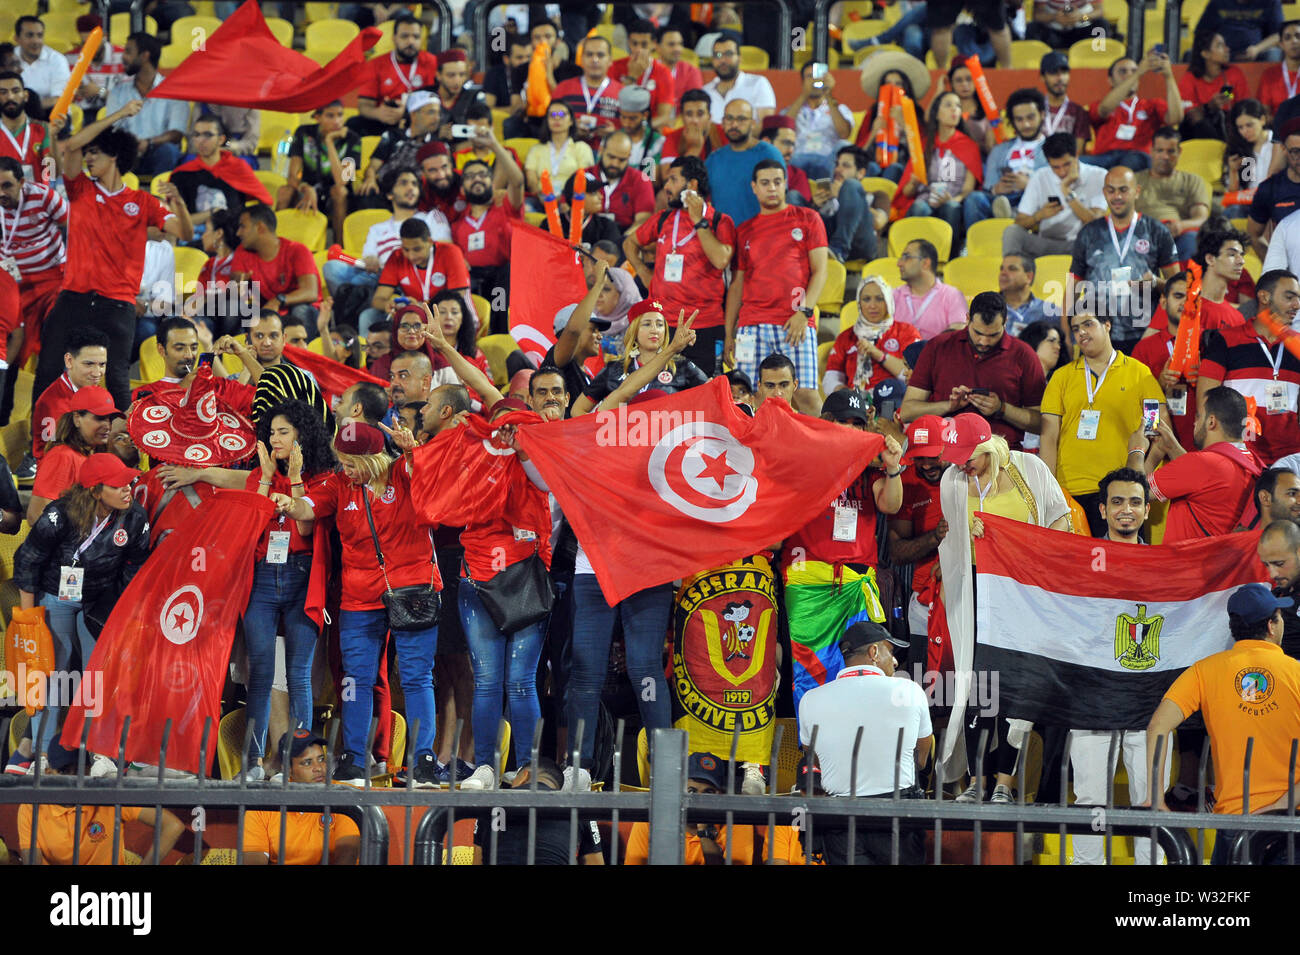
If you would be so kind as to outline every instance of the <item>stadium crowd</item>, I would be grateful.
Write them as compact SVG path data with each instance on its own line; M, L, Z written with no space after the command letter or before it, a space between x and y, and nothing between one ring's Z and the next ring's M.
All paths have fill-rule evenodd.
M779 100L766 70L772 28L733 4L514 5L493 8L491 50L474 50L467 10L451 47L435 51L428 18L403 4L338 4L337 18L306 23L297 4L266 23L322 63L369 24L386 31L356 85L300 115L149 96L192 53L190 37L245 9L172 1L147 4L148 30L106 37L63 115L50 116L98 14L18 16L0 57L0 418L13 473L0 461L0 532L10 535L11 623L49 628L56 672L83 671L126 585L161 568L150 556L233 490L269 497L221 708L252 727L247 778L434 786L486 789L535 777L555 791L608 782L613 714L646 731L673 726L675 587L664 583L609 603L583 540L527 460L507 518L438 502L448 521L429 521L437 449L456 428L496 432L509 455L517 424L562 421L726 379L733 402L752 417L767 401L885 439L817 518L757 558L776 569L778 715L796 717L803 745L818 724L819 787L828 795L892 795L894 738L907 731L902 788L917 794L944 784L959 802L1010 803L1024 735L1005 719L954 715L951 702L899 696L846 677L952 671L959 616L974 613L945 555L984 532L976 511L1112 541L1160 545L1260 528L1259 580L1228 605L1236 652L1274 657L1282 708L1224 731L1209 715L1230 694L1228 666L1202 660L1169 690L1150 724L1159 737L1202 708L1218 765L1234 765L1247 732L1260 736L1252 808L1285 796L1289 741L1300 733L1300 623L1290 598L1300 585L1300 25L1271 0L1208 0L1179 52L1149 36L1142 56L1127 56L1100 2L836 4L830 65L802 58L796 96ZM586 290L524 335L510 301L548 278L512 259L526 230L573 235ZM843 861L847 845L833 828L810 848L789 828L699 826L688 835L687 862L717 863L729 839L738 860ZM1039 725L1045 752L1038 799L1058 801L1060 753L1070 746L1076 800L1106 801L1108 732ZM52 702L8 750L6 773L75 772L76 756L55 738L69 707ZM1183 725L1179 776L1158 789L1171 807L1194 808L1203 728ZM952 718L970 765L961 779L933 779L932 738ZM1133 802L1146 801L1147 733L1135 725L1122 738ZM725 753L692 754L690 791L726 792ZM498 613L539 567L552 598L538 614ZM41 823L34 859L70 858L72 819ZM398 627L388 596L406 590L439 592L441 605ZM249 854L271 860L279 843L273 813L256 813L245 837ZM1241 812L1241 773L1216 772L1215 811ZM1014 68L1038 76L993 105L985 76ZM776 769L746 758L738 789L764 791ZM859 712L873 714L857 778L847 769ZM314 861L311 824L296 820L289 861ZM836 94L846 66L858 69L857 113ZM859 861L888 859L888 836L859 839ZM1102 862L1101 839L1077 838L1075 862ZM323 714L341 721L338 753L324 754ZM645 862L648 834L636 826L624 859ZM987 781L973 773L980 730L988 728ZM334 851L352 859L357 832L343 823ZM553 760L529 761L539 719ZM1107 81L1099 96L1070 76L1081 68ZM579 850L585 862L601 858L594 826ZM89 754L92 774L117 772L107 754ZM1269 60L1253 89L1239 65ZM513 742L496 766L502 716ZM637 515L606 513L605 534ZM166 849L181 835L165 811ZM123 818L154 825L151 808Z

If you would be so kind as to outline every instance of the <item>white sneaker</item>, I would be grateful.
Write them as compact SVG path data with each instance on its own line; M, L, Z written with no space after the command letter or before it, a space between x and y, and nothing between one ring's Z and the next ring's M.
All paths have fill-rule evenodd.
M979 787L977 783L973 781L963 792L956 797L954 801L958 803L970 804L979 802Z
M138 763L130 763L129 770L130 775L158 778L158 764ZM195 773L168 768L164 773L164 779L187 780L193 780L197 778Z
M741 789L741 793L745 795L762 795L766 789L766 785L760 764L752 762L745 762L742 767L744 774Z
M248 768L244 775L244 782L252 782L261 781L266 778L263 766L259 764L254 764Z
M568 766L563 771L564 781L561 791L591 791L591 775L588 770L579 768L575 771L574 766Z
M1004 784L997 784L990 798L990 804L1009 805L1015 802L1014 794L1011 788Z
M493 768L487 765L483 765L476 768L472 775L460 783L460 787L467 790L481 790L496 788L496 777Z
M116 762L108 757L101 754L93 753L90 756L92 761L88 769L88 776L91 778L108 777L117 775L117 766Z

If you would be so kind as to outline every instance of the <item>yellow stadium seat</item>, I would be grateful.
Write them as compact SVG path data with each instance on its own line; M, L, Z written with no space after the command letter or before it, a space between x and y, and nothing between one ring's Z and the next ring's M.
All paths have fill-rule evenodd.
M781 718L776 721L782 728L782 735L778 752L775 770L777 775L777 791L787 793L795 786L798 778L798 766L802 757L799 747L799 735L795 718Z
M172 43L163 48L160 57L160 67L165 71L174 69L182 63L193 51L188 43Z
M1021 40L1011 42L1011 69L1031 69L1038 70L1043 56L1052 51L1047 43L1035 40Z
M478 339L478 345L489 361L494 381L498 388L505 387L508 383L508 375L506 369L506 357L519 347L513 337L507 333L498 335L488 335Z
M471 297L479 323L479 338L483 337L483 333L489 327L491 312L491 306L487 299L480 295L472 294Z
M358 188L363 180L365 172L381 137L376 135L362 137L359 169L360 173L354 181L354 188Z
M859 316L859 312L857 300L845 303L840 313L839 320L839 333L842 333L853 326L856 322Z
M45 28L44 41L46 45L55 50L64 50L71 49L79 43L79 35L75 28L76 19L83 12L75 9L45 15L41 18ZM14 32L10 29L7 39L12 39Z
M123 183L127 188L134 189L140 188L140 185L138 177L134 172L128 172L122 176Z
M545 225L547 218L545 212L524 212L524 220L531 225L541 228Z
M1226 143L1218 140L1204 139L1191 139L1182 142L1176 169L1202 176L1210 185L1212 190L1221 187L1224 169L1224 156L1226 149Z
M834 344L833 340L820 343L817 347L818 369L818 386L819 394L821 391L821 383L825 376L830 351Z
M175 45L183 45L192 49L200 49L205 44L207 39L221 26L221 20L214 16L205 16L196 15L180 17L173 22L170 29L171 43Z
M140 343L139 358L141 378L146 381L155 381L166 375L166 369L162 358L157 349L157 336L151 336Z
M850 140L855 141L868 114L867 110L854 111L852 115L852 123Z
M770 57L767 51L755 46L742 45L740 49L740 66L742 70L753 71L759 71L769 69L770 65Z
M864 277L872 275L877 275L885 279L890 286L897 285L900 281L897 257L881 257L865 262L860 270L860 275Z
M170 171L154 176L150 183L150 192L161 199L161 186L170 180Z
M1044 255L1035 259L1036 274L1031 290L1040 297L1046 297L1048 293L1048 285L1055 283L1063 291L1072 256L1067 255Z
M943 282L955 287L965 295L972 296L981 291L997 291L997 277L1002 257L983 256L964 256L954 259L945 265L943 272Z
M499 737L497 741L500 754L500 760L495 768L497 779L501 778L503 771L511 756L510 750L512 735L512 730L510 724L507 720L502 719L499 724Z
M815 305L824 313L837 314L843 304L847 274L844 265L828 255L827 260L827 277L820 296Z
M277 224L276 235L300 242L313 252L324 250L328 219L321 211L286 209L276 212Z
M285 177L269 169L260 169L255 171L255 176L265 186L274 201L276 191L287 183Z
M502 142L503 146L508 149L513 149L522 162L531 148L539 144L539 140L531 137L513 137Z
M681 53L681 58L687 62L698 67L700 63L699 57L693 50L687 49L683 49Z
M357 24L346 20L333 19L313 22L308 25L305 31L305 48L312 50L321 50L330 49L336 51L342 50L361 31Z
M647 732L644 727L638 732L637 743L637 759L639 778L643 787L648 787L650 779L648 744ZM11 744L11 748L17 744Z
M509 109L494 107L492 110L492 126L494 134L499 141L504 140L504 122L510 117L511 113ZM524 157L521 154L521 161Z
M129 12L115 13L110 18L109 38L112 44L123 47L132 31L131 22L131 16ZM144 32L156 36L158 32L158 26L154 17L146 15L144 19ZM74 27L73 38L76 38L74 17Z
M259 132L258 152L272 154L285 131L294 132L300 124L299 117L295 114L266 110L262 110L261 115L261 122Z
M1115 39L1101 37L1080 40L1072 45L1067 52L1070 69L1096 68L1107 69L1116 60L1126 55L1126 49L1123 42Z
M208 260L208 256L200 249L184 246L177 246L174 250L174 256L176 271L182 277L179 285L185 294L190 294L196 285L200 272Z
M868 20L864 19L847 23L841 30L841 52L843 56L851 58L855 52L851 47L852 42L877 36L888 29L889 25L881 20Z
M1244 268L1246 272L1254 278L1260 277L1263 272L1262 262L1254 251L1252 250L1246 252Z
M898 188L898 184L884 177L865 177L859 181L863 189L869 193L884 193L891 200L892 200Z
M392 212L387 209L363 209L349 214L344 221L343 249L350 254L359 257L362 253L368 231L373 225L392 219Z
M379 25L381 36L370 52L370 56L381 56L393 51L393 41L392 37L394 26L393 21L389 20Z
M936 247L941 263L947 262L951 253L952 239L952 227L944 220L934 217L907 217L894 222L889 231L889 252L895 256L900 255L908 242L918 239L928 240Z
M314 61L320 66L324 66L330 63L341 51L341 49L329 48L307 48L302 51L304 56Z
M969 227L966 238L967 255L1002 257L1002 234L1008 226L1014 224L1014 219L998 218L990 218L976 223Z
M294 28L292 23L280 17L266 17L265 21L270 31L281 44L291 48L293 44Z
M320 21L333 19L337 16L338 2L305 2L304 7L304 20L309 24Z

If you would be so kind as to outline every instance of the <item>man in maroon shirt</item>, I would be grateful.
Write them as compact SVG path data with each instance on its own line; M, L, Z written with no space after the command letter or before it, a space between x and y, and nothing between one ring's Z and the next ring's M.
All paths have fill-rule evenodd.
M622 86L609 75L612 46L607 38L595 35L583 39L581 61L583 75L559 82L551 93L552 98L564 101L574 117L574 137L589 142L597 142L615 129L618 116L618 101Z
M292 315L305 321L308 327L315 327L320 293L319 275L312 253L300 242L276 235L277 220L275 213L267 204L258 203L245 208L240 215L238 234L240 244L231 263L232 278L237 281L251 283L245 293L255 295L259 307L273 308L282 316Z
M633 22L627 28L629 56L613 61L609 71L610 77L622 84L638 85L651 93L651 126L657 130L671 124L675 115L676 97L674 80L669 68L654 58L655 27L650 21L642 19Z
M602 195L602 212L610 214L621 231L627 232L648 219L655 208L654 186L641 170L630 167L631 141L627 134L620 130L608 136L600 152L598 165L587 171L600 176L600 182L594 187Z
M933 339L922 352L907 389L901 411L903 423L913 422L923 415L953 415L972 408L988 420L994 434L1004 437L1012 449L1019 449L1025 432L1040 433L1041 426L1040 406L1046 383L1042 366L1035 352L1026 343L1006 334L1006 304L999 292L982 292L971 301L970 322L965 328L948 331Z

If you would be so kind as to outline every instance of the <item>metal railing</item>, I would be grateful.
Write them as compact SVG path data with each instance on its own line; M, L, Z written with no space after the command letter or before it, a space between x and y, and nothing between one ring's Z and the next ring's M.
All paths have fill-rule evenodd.
M529 788L514 790L419 789L411 777L403 789L333 785L259 781L168 778L167 755L172 729L170 719L164 728L156 776L124 776L130 720L123 727L116 777L89 778L83 748L75 775L0 777L0 804L76 805L74 858L80 858L83 807L114 806L113 862L122 844L122 806L152 805L157 811L153 842L156 858L162 837L162 808L197 814L199 809L237 809L236 864L243 864L244 815L249 809L280 812L279 862L284 862L288 812L325 813L321 853L328 862L332 813L349 816L360 830L360 864L387 865L390 837L384 807L406 809L402 864L443 865L442 843L459 818L496 816L506 820L527 819L526 861L536 858L538 820L568 820L570 861L576 863L579 827L586 818L612 822L611 864L619 862L619 821L649 822L649 864L682 864L687 824L725 820L725 825L789 826L799 831L806 863L813 863L816 827L829 825L848 833L847 863L854 864L859 833L890 832L890 862L899 863L903 831L933 830L933 864L942 864L944 830L973 832L973 864L981 864L983 832L1015 832L1015 863L1025 863L1025 833L1057 833L1060 839L1058 863L1066 863L1065 834L1098 835L1096 809L1104 808L1104 836L1107 863L1115 836L1150 837L1152 863L1161 848L1172 865L1196 865L1203 859L1204 829L1224 830L1226 856L1233 864L1258 864L1267 852L1284 850L1288 863L1294 863L1296 834L1300 830L1293 782L1285 814L1249 815L1249 801L1253 740L1248 744L1243 768L1244 816L1206 813L1203 794L1208 766L1208 739L1203 749L1200 771L1201 802L1193 814L1115 807L1111 785L1105 807L1059 805L1025 804L1025 759L1018 761L1019 802L1004 805L957 803L938 784L933 798L906 798L900 784L902 760L912 758L900 732L895 749L893 796L819 796L810 791L778 794L774 769L765 795L739 795L735 788L738 734L732 738L726 794L686 793L688 749L685 731L657 729L652 736L650 792L622 790L623 749L615 749L612 792L556 792L539 789L535 775ZM484 855L488 865L497 862L499 827L492 825ZM200 748L202 765L209 765L212 719L206 722ZM852 754L849 778L856 780L863 729L859 727ZM770 765L776 767L784 727L776 726ZM542 727L539 720L530 748L534 765L540 752ZM582 722L571 739L573 763L581 749ZM1114 765L1120 734L1111 737L1108 765ZM1298 743L1292 741L1289 777L1294 780ZM983 734L975 770L977 780L983 777ZM28 843L36 846L37 815L34 811ZM733 839L727 839L725 864L732 864ZM195 839L194 862L201 860L203 843ZM815 752L818 728L813 726L808 748ZM937 761L933 779L944 779L943 762ZM338 732L338 721L331 723L330 753ZM413 813L422 806L425 812L413 829ZM773 839L766 840L767 861L772 861ZM1068 769L1068 752L1061 759L1062 780ZM624 739L624 721L618 721L616 739ZM248 752L251 727L245 731L244 752ZM1159 794L1153 777L1149 797Z

